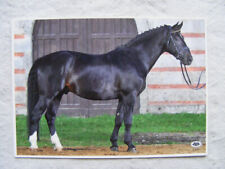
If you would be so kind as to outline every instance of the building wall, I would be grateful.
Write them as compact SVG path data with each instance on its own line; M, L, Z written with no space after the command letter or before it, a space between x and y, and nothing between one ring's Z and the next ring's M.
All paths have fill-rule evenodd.
M178 113L182 112L195 113L205 113L206 89L197 90L192 90L188 88L182 76L182 74L179 68L179 62L172 56L165 53L159 59L147 77L147 86L141 95L141 107L140 111L142 114L147 113ZM16 110L16 114L26 114L26 94L26 86L29 70L32 64L32 34L34 21L30 20L18 20L14 22L13 36L14 42L14 51L13 55L14 61L15 104ZM185 40L192 52L194 60L192 64L188 70L193 83L196 83L202 70L205 70L205 33L204 20L184 20L184 25L181 32L184 33ZM178 21L176 20L162 20L140 19L136 19L137 28L139 33L141 33L147 30L166 24L173 25ZM206 81L204 73L202 77L202 82Z
M32 34L34 21L30 20L15 20L13 23L13 51L14 71L14 93L15 100L16 114L26 114L27 110L26 111L27 93L26 94L27 87L27 79L30 68L32 64Z

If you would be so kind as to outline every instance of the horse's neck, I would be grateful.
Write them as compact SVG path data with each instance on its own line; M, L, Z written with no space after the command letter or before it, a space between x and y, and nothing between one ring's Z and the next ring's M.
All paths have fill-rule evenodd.
M154 38L138 43L137 42L135 46L132 47L136 50L138 50L139 56L138 56L142 62L145 67L146 71L146 76L147 74L151 69L154 65L162 53L165 52L164 47L167 40L166 36L161 36L159 32L158 34L156 34ZM165 35L167 34L164 31Z

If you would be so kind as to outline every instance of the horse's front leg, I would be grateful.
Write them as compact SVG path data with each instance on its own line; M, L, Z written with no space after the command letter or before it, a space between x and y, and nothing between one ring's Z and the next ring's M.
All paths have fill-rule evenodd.
M116 113L115 122L115 123L112 135L111 136L110 140L112 144L113 145L109 148L113 151L118 151L118 146L117 142L118 138L118 133L123 121L123 118L124 114L121 110L122 105L122 101L120 99L119 101Z
M135 146L133 145L130 131L132 124L132 118L133 108L135 103L136 97L136 95L132 93L126 96L123 96L122 99L120 99L117 110L116 114L115 123L114 129L111 137L110 140L112 144L113 145L109 148L113 151L118 151L118 146L117 142L118 138L118 133L123 121L124 121L125 127L124 143L128 145L128 151L136 152Z
M126 104L124 108L125 108L124 113L124 118L125 130L124 139L124 143L128 145L128 150L126 151L131 152L136 152L136 149L132 142L132 138L130 130L131 130L132 124L132 120L133 110L136 98L134 95L133 97L129 97L127 101L126 99Z

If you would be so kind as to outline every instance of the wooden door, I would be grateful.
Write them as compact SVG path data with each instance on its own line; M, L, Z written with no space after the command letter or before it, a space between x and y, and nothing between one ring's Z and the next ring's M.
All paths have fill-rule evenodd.
M137 30L135 22L133 19L65 19L61 20L38 20L35 22L33 34L33 59L34 61L38 58L50 53L57 51L64 50L69 50L82 52L94 54L98 54L107 52L122 44L124 44L131 39L137 35ZM63 96L59 109L59 115L61 113L73 116L80 116L87 117L105 114L115 114L116 109L118 102L117 100L103 101L94 101L81 98L71 93L67 93L69 94ZM135 113L139 113L140 100L139 97L135 106Z

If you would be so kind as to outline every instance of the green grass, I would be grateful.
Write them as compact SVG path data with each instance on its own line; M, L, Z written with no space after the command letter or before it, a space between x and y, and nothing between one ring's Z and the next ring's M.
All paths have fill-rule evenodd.
M61 141L64 146L91 146L89 145L98 146L110 146L110 142L109 139L111 135L113 129L114 123L114 116L105 115L89 118L75 118L64 116L60 116L56 118L56 129L59 137ZM179 114L156 114L134 115L133 118L133 124L131 132L133 133L146 132L205 132L206 128L206 114L194 114L183 113ZM20 115L16 117L17 142L17 146L29 146L27 134L26 116ZM47 123L44 117L42 117L40 125L40 140L38 143L39 147L46 146L51 146L50 135L48 130ZM124 131L124 124L120 130L120 135L123 135ZM123 144L123 140L119 140L118 143Z

